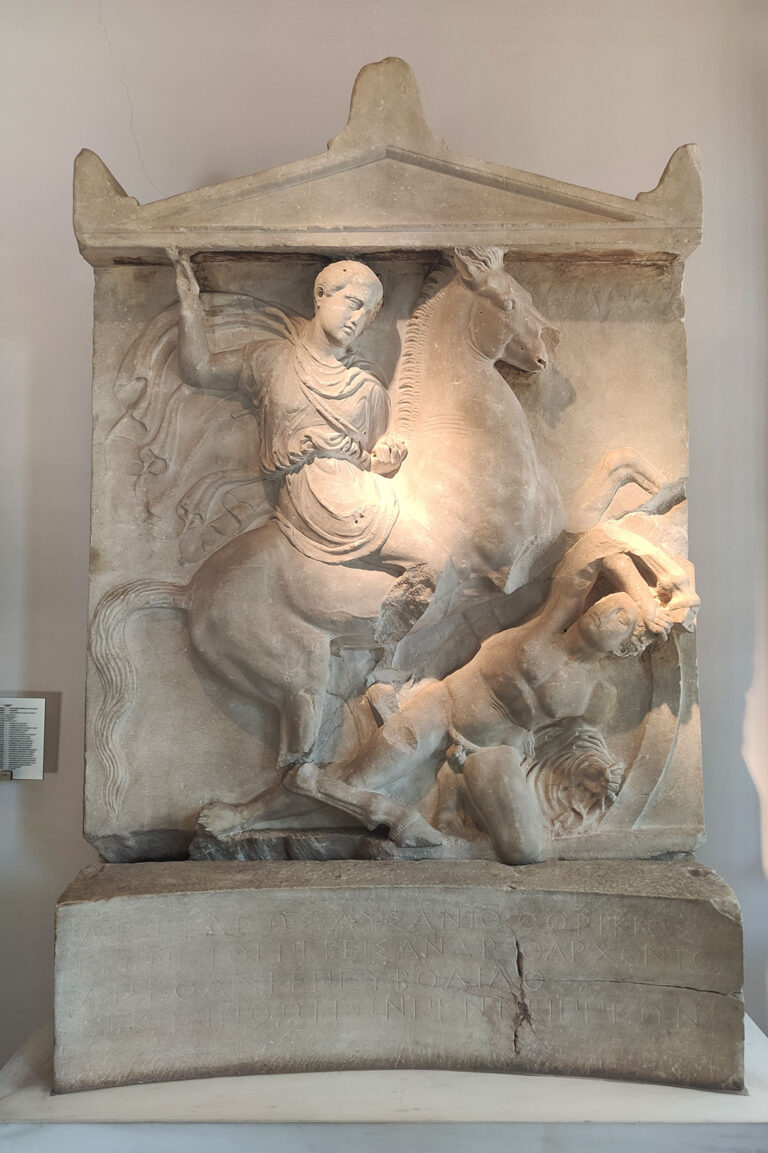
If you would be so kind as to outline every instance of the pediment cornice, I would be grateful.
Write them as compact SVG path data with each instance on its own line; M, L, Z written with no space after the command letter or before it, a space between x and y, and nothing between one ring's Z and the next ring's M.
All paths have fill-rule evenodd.
M127 195L97 155L84 149L75 162L75 231L83 255L94 265L128 262L162 263L169 247L215 252L316 252L331 256L387 250L447 249L466 244L503 246L516 256L624 256L641 260L685 256L699 243L701 230L701 189L696 145L684 145L674 153L656 188L631 200L453 153L426 125L415 79L407 64L394 58L364 67L354 86L348 123L322 155L144 205Z

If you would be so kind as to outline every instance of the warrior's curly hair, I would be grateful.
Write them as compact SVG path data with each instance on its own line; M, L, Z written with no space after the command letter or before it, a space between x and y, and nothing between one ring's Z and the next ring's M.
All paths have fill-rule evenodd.
M550 824L554 837L584 832L591 825L600 820L614 803L624 782L625 765L611 756L601 732L583 723L580 718L567 718L544 727L534 735L533 750L527 761L526 776L532 780L543 814Z

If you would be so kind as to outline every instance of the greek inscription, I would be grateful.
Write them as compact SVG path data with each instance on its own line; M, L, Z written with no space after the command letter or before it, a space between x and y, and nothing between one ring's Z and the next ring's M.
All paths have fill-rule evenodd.
M596 994L594 998L574 996L551 996L529 1000L534 1025L565 1029L577 1026L583 1027L612 1028L618 1024L625 1028L642 1026L652 1030L663 1029L668 1032L677 1032L682 1029L699 1028L713 1025L714 1011L711 1005L705 1006L686 1001L681 1002L679 996L672 998L650 995L646 997L637 994L620 1004Z
M544 976L538 971L533 971L524 973L522 983L525 989L532 991L538 991L544 985Z
M480 904L461 908L416 902L413 908L373 908L373 900L364 910L353 904L327 919L321 934L308 908L191 913L175 919L171 935L161 917L148 920L139 933L131 916L90 925L79 952L81 986L94 989L95 1013L88 1018L88 1037L120 1038L129 1035L184 1039L191 1036L203 1047L209 1038L246 1036L257 1029L277 1038L292 1030L314 1030L317 1037L336 1021L369 1022L395 1045L403 1044L417 1021L482 1037L485 1026L519 1029L523 993L534 1031L558 1030L566 1047L574 1037L629 1028L650 1037L660 1029L673 1034L707 1027L713 1011L707 1004L654 993L652 982L691 966L704 968L708 961L673 923L588 904L513 912ZM606 986L583 986L579 981L598 976ZM621 996L610 993L610 982L623 981ZM638 994L631 981L646 982Z

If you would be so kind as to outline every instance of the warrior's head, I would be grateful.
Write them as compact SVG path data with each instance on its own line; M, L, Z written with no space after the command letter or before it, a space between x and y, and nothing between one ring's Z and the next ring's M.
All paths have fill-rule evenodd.
M638 650L633 643L638 626L638 608L628 593L618 592L603 597L590 607L579 620L578 627L582 638L592 650L599 654L629 655Z
M331 263L319 273L315 281L314 290L315 317L330 345L345 351L373 320L381 307L383 290L380 280L370 268L360 262L349 260Z

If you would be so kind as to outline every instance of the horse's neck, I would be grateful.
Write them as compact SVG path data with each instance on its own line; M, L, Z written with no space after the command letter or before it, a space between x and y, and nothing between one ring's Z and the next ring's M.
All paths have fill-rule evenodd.
M471 354L469 342L469 327L471 308L471 293L454 277L424 302L417 305L406 327L403 349L394 382L395 402L394 425L405 435L417 428L421 419L438 407L442 409L451 401L445 390L445 366L455 366ZM477 361L473 367L476 374L479 368Z

